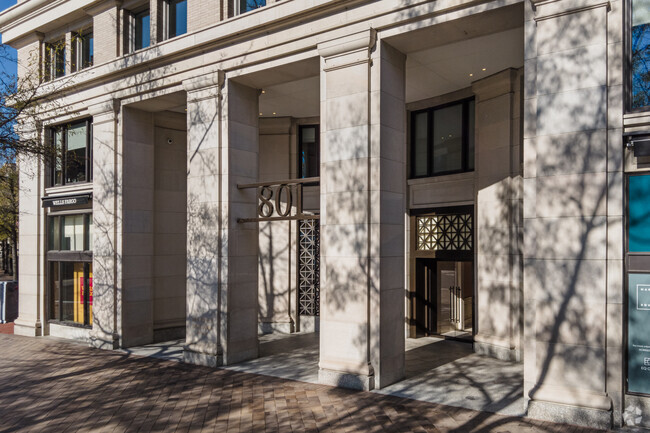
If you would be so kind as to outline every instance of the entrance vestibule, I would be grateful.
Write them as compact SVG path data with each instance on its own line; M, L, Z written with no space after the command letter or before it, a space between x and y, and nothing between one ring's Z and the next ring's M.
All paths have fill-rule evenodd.
M428 258L418 258L416 262L416 280L413 313L413 318L416 328L415 337L437 335L447 337L458 338L471 341L473 334L474 300L474 273L472 261L457 261L439 260Z

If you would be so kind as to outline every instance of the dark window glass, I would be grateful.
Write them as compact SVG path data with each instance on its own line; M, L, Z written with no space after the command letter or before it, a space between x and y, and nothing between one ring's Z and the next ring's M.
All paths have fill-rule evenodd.
M48 251L53 250L60 250L60 222L59 217L49 217L48 244Z
M148 47L150 44L150 13L148 9L134 15L134 50L137 50Z
M319 130L318 125L305 125L299 127L299 177L302 178L319 177L320 161Z
M239 0L240 9L239 12L242 13L246 12L262 7L266 5L266 0Z
M468 111L467 116L468 122L467 120L468 136L467 138L468 142L467 169L471 171L475 169L475 103L473 99L467 106Z
M445 108L439 109L434 111L433 122L433 175L451 172L461 171L463 167L462 149L463 145L462 128L462 105L458 104Z
M168 37L170 38L184 34L187 32L187 0L171 0L168 4Z
M56 50L55 53L55 73L54 75L56 79L65 75L65 48L63 47Z
M59 268L59 262L50 262L49 271L50 305L50 319L60 320L60 301L61 297L60 290L60 281L61 283Z
M634 109L650 106L650 3L646 0L633 0L632 4L631 59L631 108Z
M428 173L428 118L429 112L421 112L415 114L413 117L413 154L414 158L413 165L413 176L426 176Z
M411 117L411 177L422 177L456 173L474 170L474 156L475 152L474 133L474 100L467 100L462 102L414 112Z
M66 126L53 129L52 138L55 151L51 169L51 186L68 184L80 182L84 182L91 178L91 166L90 161L91 149L90 124L87 120Z

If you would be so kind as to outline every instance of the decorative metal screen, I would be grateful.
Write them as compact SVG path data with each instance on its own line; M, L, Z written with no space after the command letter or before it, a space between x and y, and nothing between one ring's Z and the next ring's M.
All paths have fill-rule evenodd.
M417 250L422 251L473 251L473 218L471 214L452 214L450 215L444 215L424 216L416 217L417 237Z
M319 229L320 225L319 220L299 220L299 315L319 316L319 300L320 282L319 278L320 250L320 236Z

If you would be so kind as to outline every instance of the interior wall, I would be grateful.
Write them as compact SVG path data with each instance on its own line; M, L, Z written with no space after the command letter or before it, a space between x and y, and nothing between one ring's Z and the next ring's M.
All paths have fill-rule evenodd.
M185 305L186 300L187 226L187 148L186 115L173 112L155 113L154 184L154 208L153 223L154 237L153 252L154 256L152 277L154 286L153 317L154 340L162 340L184 337L186 312Z

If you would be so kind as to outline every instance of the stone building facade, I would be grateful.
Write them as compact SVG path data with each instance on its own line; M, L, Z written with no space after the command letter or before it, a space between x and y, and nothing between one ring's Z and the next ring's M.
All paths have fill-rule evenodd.
M258 357L258 332L320 332L319 382L352 388L379 389L403 379L405 372L405 339L434 334L470 341L477 353L523 363L526 411L532 417L604 427L623 425L626 407L634 408L636 423L650 424L650 344L647 340L644 289L650 286L646 204L650 124L649 76L650 8L647 0L375 0L24 0L0 14L2 41L18 49L20 75L39 67L44 104L36 122L24 131L59 149L52 159L20 157L20 314L14 325L16 334L79 339L108 350L185 337L184 361L218 367Z

